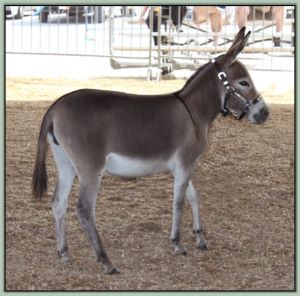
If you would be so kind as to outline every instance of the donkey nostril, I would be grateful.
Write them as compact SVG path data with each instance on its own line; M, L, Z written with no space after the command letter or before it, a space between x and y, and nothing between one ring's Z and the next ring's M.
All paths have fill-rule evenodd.
M270 116L269 115L269 111L268 110L264 110L263 115L266 117Z

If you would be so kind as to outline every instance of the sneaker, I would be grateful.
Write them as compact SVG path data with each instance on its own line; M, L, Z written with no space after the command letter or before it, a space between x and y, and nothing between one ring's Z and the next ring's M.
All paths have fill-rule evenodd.
M273 41L274 47L280 47L281 45L281 38L279 37L273 37Z

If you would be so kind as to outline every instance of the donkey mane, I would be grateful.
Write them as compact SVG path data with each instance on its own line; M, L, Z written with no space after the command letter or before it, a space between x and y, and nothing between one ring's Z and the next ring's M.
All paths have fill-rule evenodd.
M198 77L198 78L202 76L199 76L204 74L204 70L207 68L210 63L208 63L210 62L206 63L198 68L188 79L183 87L184 88L185 88L193 81L196 76Z

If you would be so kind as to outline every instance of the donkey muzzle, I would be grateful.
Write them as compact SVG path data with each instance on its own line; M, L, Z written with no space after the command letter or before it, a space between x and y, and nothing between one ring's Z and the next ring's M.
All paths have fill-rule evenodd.
M248 113L247 116L247 117L252 123L257 124L261 124L265 122L268 118L270 114L269 108L268 107L265 102L263 98L260 98L260 100L250 108Z

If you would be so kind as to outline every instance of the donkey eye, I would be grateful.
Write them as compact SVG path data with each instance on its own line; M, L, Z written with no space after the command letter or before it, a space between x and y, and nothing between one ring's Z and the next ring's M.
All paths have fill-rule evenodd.
M240 85L245 86L249 86L249 83L246 81L244 80L240 82Z

